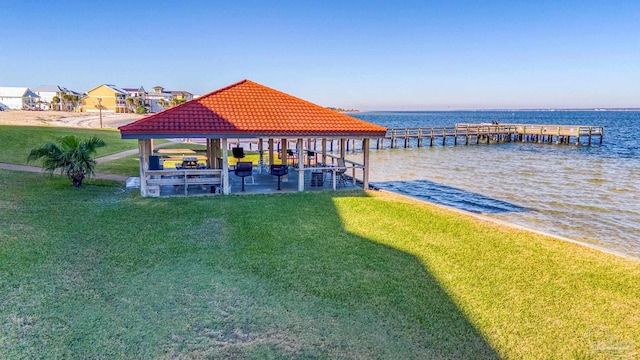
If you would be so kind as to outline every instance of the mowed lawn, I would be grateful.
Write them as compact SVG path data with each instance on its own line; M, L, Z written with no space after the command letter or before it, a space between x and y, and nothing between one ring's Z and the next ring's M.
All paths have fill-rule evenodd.
M39 147L48 142L56 142L57 138L67 135L72 134L76 135L84 139L93 136L97 136L105 141L106 146L97 149L96 157L103 156L123 151L137 148L137 140L121 140L119 131L115 129L83 129L58 127L24 126L0 125L0 162L19 164L27 164L27 158L30 150ZM38 165L38 163L32 163L31 165Z
M81 189L72 189L67 178L0 170L0 339L0 358L199 358L492 359L543 359L637 357L640 350L640 263L538 235L484 223L469 217L383 193L337 192L302 194L147 199L121 189L122 184L91 180Z

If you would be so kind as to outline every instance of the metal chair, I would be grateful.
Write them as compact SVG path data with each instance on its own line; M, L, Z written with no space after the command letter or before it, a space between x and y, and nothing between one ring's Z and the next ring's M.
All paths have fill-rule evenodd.
M241 191L245 191L245 177L250 176L252 176L252 162L238 162L234 171L236 176L238 176L242 178L242 186Z
M336 171L336 185L341 184L345 185L346 187L346 181L347 181L345 173L347 169L346 170L346 165L344 159L342 158L338 158L337 160L338 168Z
M286 164L271 164L270 169L271 175L277 176L278 178L278 186L277 190L281 190L281 176L287 175L288 173L288 168Z
M233 147L232 150L233 157L239 160L245 157L244 149L241 147Z

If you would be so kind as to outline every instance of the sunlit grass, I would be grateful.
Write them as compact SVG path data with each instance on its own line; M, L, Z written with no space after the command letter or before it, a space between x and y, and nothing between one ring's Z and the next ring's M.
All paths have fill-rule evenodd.
M466 358L609 358L615 345L623 355L636 354L640 343L639 298L640 264L549 238L484 223L462 215L380 193L350 192L156 199L140 198L136 192L123 192L118 184L90 179L82 189L72 189L65 177L0 171L0 258L0 358L386 358L391 359Z
M419 203L394 196L380 195L365 202L348 198L339 198L334 201L347 230L360 236L416 256L443 287L463 312L503 356L519 358L570 358L610 356L608 351L619 352L625 355L640 354L640 282L640 263L605 254L582 246L510 228L485 223L426 204ZM369 215L384 213L377 221L371 221Z

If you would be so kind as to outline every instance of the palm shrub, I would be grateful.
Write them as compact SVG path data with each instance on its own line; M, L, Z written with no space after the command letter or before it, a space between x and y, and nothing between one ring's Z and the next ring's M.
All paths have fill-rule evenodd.
M61 174L66 174L70 179L74 187L80 187L85 177L93 175L96 162L91 156L95 153L97 148L102 147L106 145L103 140L95 136L89 138L84 140L75 135L68 135L58 138L57 143L48 142L38 148L31 150L27 160L29 162L42 159L42 169L52 174L59 169Z

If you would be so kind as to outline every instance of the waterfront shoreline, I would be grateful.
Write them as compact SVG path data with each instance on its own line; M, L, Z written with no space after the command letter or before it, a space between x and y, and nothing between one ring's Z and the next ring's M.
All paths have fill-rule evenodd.
M604 247L589 243L583 242L560 235L544 231L534 229L529 227L477 213L468 211L461 209L440 204L435 203L422 199L392 191L383 189L376 189L375 191L383 193L389 196L393 196L417 203L422 204L427 204L431 206L460 214L469 216L476 219L496 225L508 227L513 229L525 231L548 237L589 248L595 250L626 259L640 262L640 258Z

